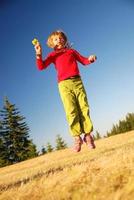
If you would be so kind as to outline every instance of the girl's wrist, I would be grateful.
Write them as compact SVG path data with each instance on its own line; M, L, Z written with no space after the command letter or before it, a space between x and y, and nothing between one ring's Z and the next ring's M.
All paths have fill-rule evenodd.
M42 57L42 54L36 54L36 58L39 59Z

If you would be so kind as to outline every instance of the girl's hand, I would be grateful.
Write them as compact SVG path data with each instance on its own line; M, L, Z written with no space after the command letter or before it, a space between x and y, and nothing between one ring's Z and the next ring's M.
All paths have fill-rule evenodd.
M34 47L35 49L37 59L38 58L42 56L42 48L39 42L37 42L37 43Z
M96 55L90 55L88 58L88 59L91 63L95 62L97 58Z

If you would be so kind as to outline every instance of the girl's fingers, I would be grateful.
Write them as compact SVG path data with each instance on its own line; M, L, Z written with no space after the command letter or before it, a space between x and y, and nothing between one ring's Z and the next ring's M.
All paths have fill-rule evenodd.
M94 56L94 60L97 60L97 56L95 54Z
M35 44L35 50L37 51L41 51L41 47L38 43L36 46Z

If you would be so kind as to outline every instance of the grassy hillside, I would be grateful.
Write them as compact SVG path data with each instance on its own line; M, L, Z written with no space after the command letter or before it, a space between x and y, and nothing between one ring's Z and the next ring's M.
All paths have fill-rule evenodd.
M97 148L94 150L89 150L83 145L81 153L74 153L69 149L54 152L26 161L0 169L0 200L70 200L130 200L134 199L134 131L132 131L127 133L114 136L97 141L96 144Z

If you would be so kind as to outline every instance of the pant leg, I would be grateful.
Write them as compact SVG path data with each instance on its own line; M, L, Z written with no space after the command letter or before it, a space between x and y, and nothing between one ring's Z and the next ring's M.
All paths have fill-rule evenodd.
M76 97L74 92L73 89L73 84L72 80L67 80L60 82L58 85L61 98L61 99L63 103L64 108L66 115L66 116L69 126L71 134L73 137L78 136L82 133L82 131L80 121L78 110Z
M75 82L75 92L77 100L78 107L79 111L79 117L82 131L84 132L82 133L89 133L93 130L93 126L92 122L90 118L90 111L88 102L86 92L82 82L81 79Z

